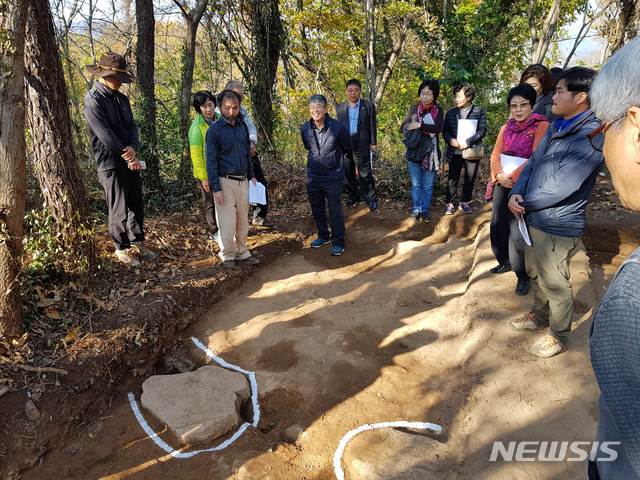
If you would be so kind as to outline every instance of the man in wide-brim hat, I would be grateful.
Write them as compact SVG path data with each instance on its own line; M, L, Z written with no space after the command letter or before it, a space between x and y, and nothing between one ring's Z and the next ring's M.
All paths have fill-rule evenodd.
M135 123L128 97L119 91L122 84L134 82L134 77L128 72L125 58L121 55L111 52L101 56L97 65L86 65L87 70L97 78L92 89L85 96L84 115L88 124L97 167L98 178L104 189L109 213L109 233L115 245L115 256L120 262L133 266L139 266L140 262L132 254L131 246L135 247L143 259L153 259L157 255L144 246L144 206L140 171L143 167L137 156L140 146L138 129Z
M102 55L99 62L93 65L86 65L86 69L93 75L100 78L109 77L114 77L121 83L132 83L135 81L135 77L127 71L127 64L124 56L111 52Z

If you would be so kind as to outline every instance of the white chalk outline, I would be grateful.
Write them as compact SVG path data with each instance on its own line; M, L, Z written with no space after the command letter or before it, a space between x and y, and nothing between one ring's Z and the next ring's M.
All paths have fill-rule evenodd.
M192 342L207 355L209 359L226 369L233 370L246 376L249 381L251 389L251 397L253 408L253 423L244 422L231 437L215 447L187 452L176 450L166 443L149 425L142 414L139 406L132 391L128 393L128 398L132 410L137 421L148 436L156 445L174 458L183 459L190 458L201 453L213 452L222 450L226 448L236 441L249 427L257 427L260 419L260 408L258 400L258 390L255 372L246 370L236 365L227 362L216 355L196 338L191 336Z
M373 430L392 427L409 428L413 429L430 430L436 433L442 433L443 429L441 426L433 423L423 422L397 421L385 422L370 424L365 424L350 431L345 434L340 441L338 447L334 453L333 462L335 476L339 480L345 480L345 475L341 465L344 452L347 445L354 437L363 432Z

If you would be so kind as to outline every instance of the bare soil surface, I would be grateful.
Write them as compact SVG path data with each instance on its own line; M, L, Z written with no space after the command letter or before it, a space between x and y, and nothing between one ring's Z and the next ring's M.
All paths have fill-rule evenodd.
M489 245L488 206L472 215L441 216L441 209L435 211L433 224L413 224L402 209L386 203L378 215L362 208L350 212L346 254L334 259L325 248L314 250L293 231L258 236L257 250L265 261L257 268L244 268L224 282L211 284L212 261L204 255L190 260L206 286L182 285L191 301L175 300L180 308L165 312L171 342L149 342L157 351L135 354L142 362L138 376L122 374L111 388L97 391L92 409L82 405L82 422L68 422L66 431L59 427L57 409L66 403L41 404L42 418L30 437L10 435L23 416L24 393L12 392L16 406L4 440L11 438L25 449L37 444L44 424L58 436L30 455L16 455L22 463L30 459L32 467L21 474L22 479L333 479L332 457L343 434L364 423L403 420L436 422L445 428L441 438L392 429L363 433L347 446L343 462L347 479L583 479L585 463L489 463L492 442L515 440L591 441L595 436L597 388L589 362L587 345L590 316L617 265L638 245L640 221L616 207L593 211L590 229L571 262L575 299L574 333L567 352L548 360L535 359L526 351L539 335L513 332L507 323L528 311L532 298L514 296L515 275L494 276L487 271L495 264ZM257 429L250 429L228 449L183 460L171 458L151 441L136 422L125 395L131 390L139 398L142 379L151 374L170 371L165 358L178 358L197 367L207 362L188 339L197 337L221 357L257 374L262 417ZM303 204L286 212L282 223L296 224L304 235L313 231ZM284 440L284 431L297 424L303 432L293 444ZM161 426L151 422L169 444L179 445ZM109 382L108 375L96 377L92 386ZM152 307L135 302L129 308L143 309ZM16 452L15 444L6 452Z

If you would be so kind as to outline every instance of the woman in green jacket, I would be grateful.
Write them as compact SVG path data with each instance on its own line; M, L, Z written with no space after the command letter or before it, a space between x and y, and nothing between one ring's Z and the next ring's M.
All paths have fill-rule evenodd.
M193 106L196 112L196 116L189 130L189 136L190 154L193 166L193 173L195 178L198 179L202 195L202 202L206 221L210 230L209 239L217 242L218 229L215 216L215 206L213 197L207 178L205 147L206 132L211 124L216 121L216 116L215 111L216 105L214 95L208 91L199 91L194 95Z

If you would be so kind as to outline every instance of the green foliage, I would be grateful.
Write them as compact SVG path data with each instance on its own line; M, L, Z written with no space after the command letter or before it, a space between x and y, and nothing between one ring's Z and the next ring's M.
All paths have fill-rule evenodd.
M37 277L54 275L60 272L66 272L77 275L87 273L90 266L90 255L92 255L95 232L91 226L81 225L73 233L57 231L55 222L48 209L44 208L39 210L31 210L25 216L25 235L23 239L25 252L28 262L25 262L27 275ZM77 240L86 254L78 255L73 250L66 247ZM74 239L69 236L74 235Z

